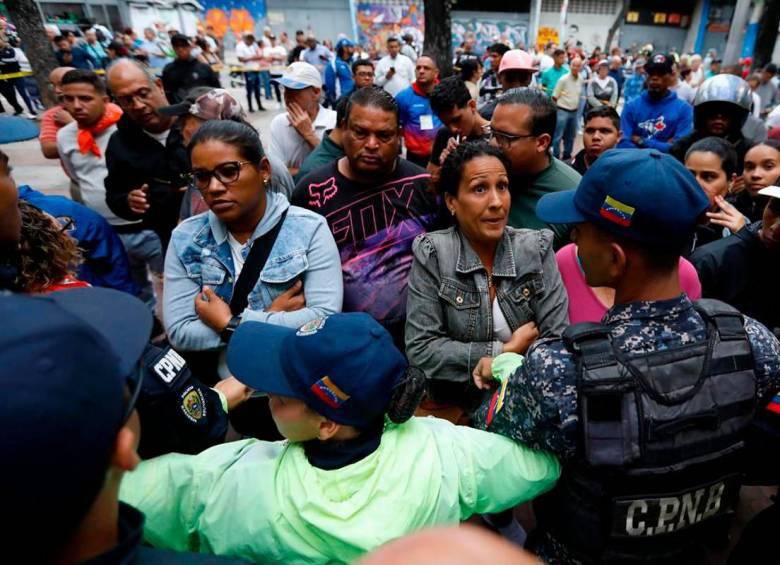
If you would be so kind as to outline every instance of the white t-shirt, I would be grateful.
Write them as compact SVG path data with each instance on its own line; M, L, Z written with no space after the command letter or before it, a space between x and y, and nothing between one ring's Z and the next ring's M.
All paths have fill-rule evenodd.
M227 237L230 248L234 269L234 282L237 281L245 262L243 254L243 251L247 244L243 244L236 240L229 231Z
M242 41L237 43L235 49L236 55L239 59L260 56L264 55L256 42L248 46ZM242 62L244 70L255 71L260 69L259 61L255 61Z
M61 128L57 133L57 142L58 152L63 166L68 176L75 180L78 185L85 205L101 215L112 225L126 225L140 223L137 221L127 220L119 217L111 211L106 202L106 192L104 181L108 173L105 157L105 152L110 137L116 130L116 125L112 125L96 136L95 140L101 152L101 156L97 156L91 152L84 154L80 151L77 139L78 133L78 124L74 121Z
M492 304L493 328L494 337L501 342L506 343L511 339L512 332L500 307L497 299L494 298Z
M270 142L269 151L278 157L289 168L299 168L305 159L311 152L312 148L307 142L290 123L286 112L274 117L270 125ZM321 140L326 130L333 129L336 124L336 112L319 105L319 111L313 123L315 134Z
M162 132L156 133L150 132L144 129L142 131L152 138L158 142L164 147L166 146L167 140L171 130L169 129Z

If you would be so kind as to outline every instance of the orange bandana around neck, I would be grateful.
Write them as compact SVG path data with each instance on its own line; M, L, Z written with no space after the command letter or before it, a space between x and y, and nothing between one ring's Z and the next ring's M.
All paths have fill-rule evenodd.
M79 127L77 138L79 149L82 154L86 154L90 152L99 157L102 155L99 147L94 137L118 122L122 115L122 111L119 107L112 104L108 104L103 115L95 125L85 128Z

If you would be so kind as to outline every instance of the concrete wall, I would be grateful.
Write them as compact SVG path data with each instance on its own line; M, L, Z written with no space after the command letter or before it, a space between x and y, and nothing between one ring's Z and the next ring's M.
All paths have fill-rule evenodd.
M296 29L303 29L306 33L310 29L314 31L318 38L335 40L341 32L351 38L353 31L348 0L266 0L268 21L275 33L286 31L293 40Z
M604 46L609 28L612 24L619 9L619 3L616 3L617 9L615 15L576 13L569 13L567 19L569 30L566 37L572 37L582 42L585 49L589 51L598 46ZM540 27L551 27L559 29L560 25L560 14L557 12L546 12L542 11L540 15ZM573 31L572 26L577 26L577 30Z
M688 34L688 30L679 28L657 26L623 25L620 41L621 48L627 48L634 44L640 47L646 44L651 43L656 51L668 52L674 46L678 52L682 52Z

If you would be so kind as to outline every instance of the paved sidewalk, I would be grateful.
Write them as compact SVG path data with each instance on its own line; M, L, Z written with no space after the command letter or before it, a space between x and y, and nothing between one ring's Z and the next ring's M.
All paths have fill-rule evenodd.
M62 169L58 160L47 159L43 156L37 138L27 141L9 144L0 145L0 149L9 155L14 177L18 185L27 184L48 194L56 194L69 196L69 180ZM263 101L266 111L247 114L248 120L260 133L264 147L268 146L269 140L267 131L272 118L281 111L276 101ZM227 89L246 109L246 97L245 90L238 88ZM222 76L223 84L229 84L229 78Z

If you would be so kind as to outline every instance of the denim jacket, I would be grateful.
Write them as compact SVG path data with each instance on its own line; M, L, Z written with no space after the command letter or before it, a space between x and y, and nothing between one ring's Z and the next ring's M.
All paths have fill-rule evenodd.
M312 212L290 205L282 194L268 192L266 212L248 241L252 242L269 231L278 223L283 212L288 209L286 219L256 284L248 297L248 306L242 314L242 321L256 321L291 327L298 327L313 319L341 311L343 294L341 264L337 246L324 218ZM166 256L163 310L164 323L171 343L175 348L187 351L198 351L218 348L222 345L219 335L200 320L195 310L194 299L203 286L210 286L224 301L229 303L236 278L229 244L227 227L210 211L184 220L173 232ZM276 297L294 284L301 278L307 307L293 312L269 312L265 311ZM250 246L246 246L243 253L246 260Z
M475 391L471 384L472 371L481 357L494 357L501 353L503 344L494 337L492 307L488 288L487 273L476 253L461 232L455 227L418 236L413 245L414 260L409 279L406 328L406 351L410 362L424 371L428 380L430 397L435 401L462 403L467 393L472 396ZM497 302L512 332L529 321L535 321L541 337L559 336L568 325L568 300L557 265L552 245L553 235L550 230L532 230L507 227L495 253L493 275Z

